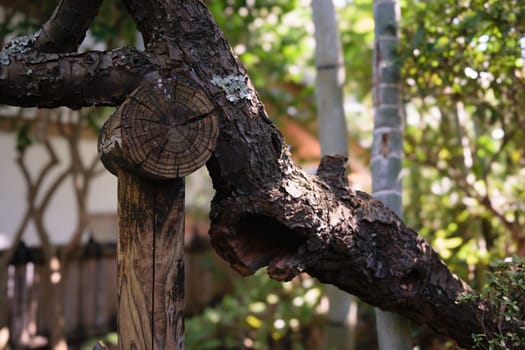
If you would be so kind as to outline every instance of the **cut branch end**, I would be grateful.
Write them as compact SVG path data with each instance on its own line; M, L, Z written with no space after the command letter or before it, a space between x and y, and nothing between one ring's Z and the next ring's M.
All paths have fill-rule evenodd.
M203 92L176 80L159 78L154 80L146 80L131 94L104 126L99 141L99 151L104 165L114 174L123 169L144 177L155 179L172 179L186 176L204 165L214 150L218 134L218 118L211 103Z

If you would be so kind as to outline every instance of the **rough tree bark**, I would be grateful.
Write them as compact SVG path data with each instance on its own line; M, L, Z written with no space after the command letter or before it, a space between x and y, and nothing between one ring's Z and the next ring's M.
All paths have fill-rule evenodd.
M42 52L38 46L39 36L16 40L0 52L0 103L46 107L68 106L117 105L152 71L162 77L185 81L204 92L219 115L219 138L207 164L216 192L212 202L210 235L216 251L240 273L249 274L266 265L271 278L287 280L304 271L385 310L394 311L452 337L465 347L472 346L471 333L480 333L497 327L494 318L481 301L457 301L460 297L472 291L466 284L450 272L434 250L385 206L365 193L351 190L345 180L343 159L336 157L323 157L317 176L309 176L292 163L284 140L267 115L243 67L237 59L202 1L166 0L124 0L145 40L146 50L142 53L132 50L118 50L107 53L90 52L81 54ZM64 42L75 41L68 36L59 46L66 47ZM503 329L517 325L501 324ZM64 12L61 16L69 16L71 12Z

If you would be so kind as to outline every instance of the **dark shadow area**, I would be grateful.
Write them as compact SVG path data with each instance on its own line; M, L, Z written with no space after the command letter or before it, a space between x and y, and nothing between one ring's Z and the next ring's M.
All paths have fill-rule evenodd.
M238 251L242 253L242 261L254 271L268 264L273 258L289 256L296 254L300 246L304 244L306 240L305 236L287 227L275 219L263 215L251 214L242 214L239 221L237 241L235 245L239 247Z

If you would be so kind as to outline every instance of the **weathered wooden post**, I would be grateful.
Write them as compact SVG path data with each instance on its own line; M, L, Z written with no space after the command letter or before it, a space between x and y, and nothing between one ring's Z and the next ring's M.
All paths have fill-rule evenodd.
M105 167L118 177L118 300L119 305L118 318L119 349L174 349L179 350L184 349L184 326L183 322L184 290L184 265L183 260L184 226L184 176L204 165L214 148L218 133L218 120L212 104L201 91L174 79L165 79L157 76L142 83L125 101L104 125L99 140L99 151Z
M29 324L31 323L31 306L34 278L33 279L34 269L34 258L31 250L27 247L23 241L19 241L14 254L10 262L9 270L11 270L10 277L12 279L11 286L8 290L9 303L6 305L11 312L11 323L10 328L12 333L11 338L17 346L22 346L30 343L31 337Z

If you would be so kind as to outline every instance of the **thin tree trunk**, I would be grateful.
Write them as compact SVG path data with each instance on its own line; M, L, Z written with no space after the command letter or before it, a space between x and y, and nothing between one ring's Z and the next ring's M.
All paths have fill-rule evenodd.
M317 113L319 124L318 128L322 154L340 154L348 157L347 127L344 112L343 87L345 74L339 33L333 1L317 0L312 0L312 6L316 45L315 58L317 72L316 79L316 91ZM335 287L329 285L325 288L329 303L329 308L327 316L328 322L326 328L325 349L346 349L350 350L355 348L355 317L357 305L350 294L346 293Z
M340 41L339 31L334 6L332 0L312 0L312 4L316 46L315 53L316 73L316 94L319 139L321 144L322 154L335 154L348 155L347 129L344 111L343 88L345 77L345 72Z
M373 69L374 129L371 165L372 169L372 194L400 217L402 217L402 188L401 177L403 148L402 135L402 104L400 90L400 78L396 52L398 37L397 25L400 16L399 3L395 0L374 0L375 40ZM411 330L410 322L402 316L376 308L376 319L379 348L383 350L405 350L412 349Z

